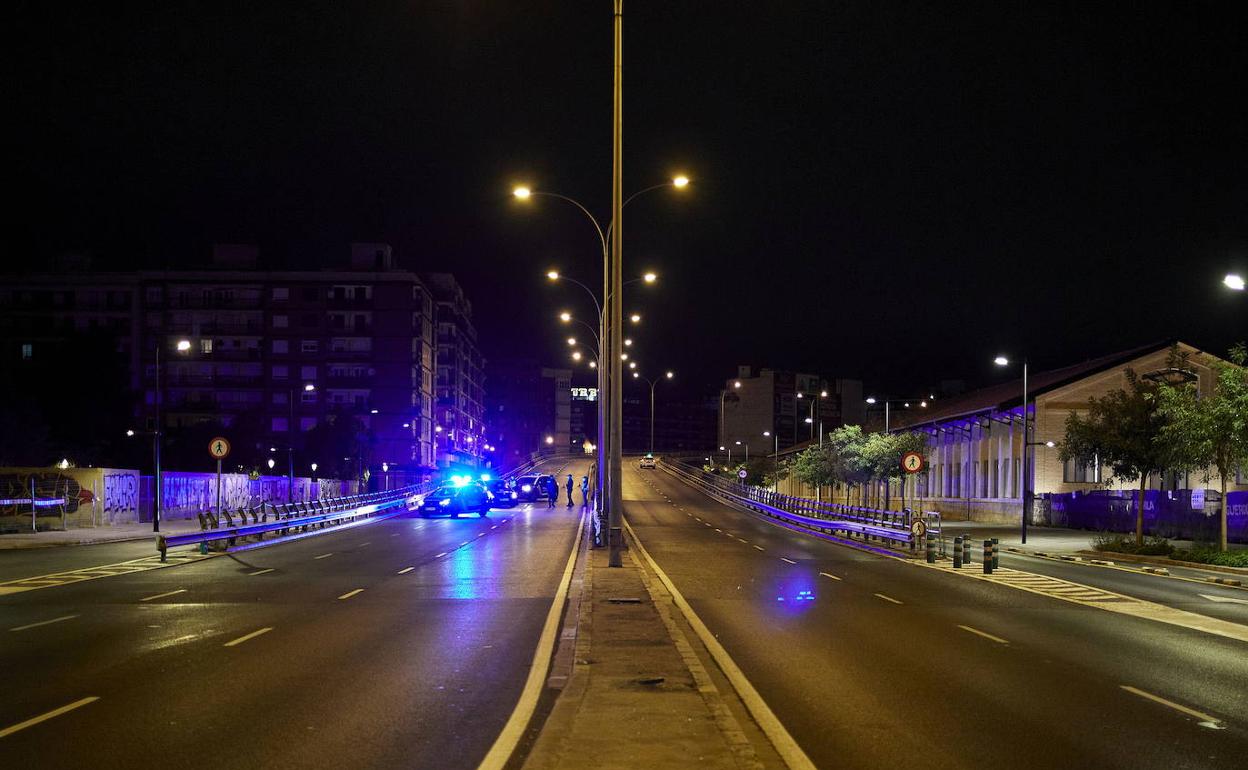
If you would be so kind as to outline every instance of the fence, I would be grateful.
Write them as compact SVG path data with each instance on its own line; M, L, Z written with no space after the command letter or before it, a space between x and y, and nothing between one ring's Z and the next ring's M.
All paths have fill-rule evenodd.
M1087 492L1052 494L1047 493L1039 496L1033 521L1038 525L1125 533L1134 532L1137 518L1137 492L1124 490L1095 490ZM1220 492L1206 491L1202 501L1198 495L1193 506L1193 490L1147 490L1145 494L1143 523L1146 534L1173 539L1210 543L1218 541L1219 531ZM1227 494L1228 541L1248 544L1248 492L1232 492Z

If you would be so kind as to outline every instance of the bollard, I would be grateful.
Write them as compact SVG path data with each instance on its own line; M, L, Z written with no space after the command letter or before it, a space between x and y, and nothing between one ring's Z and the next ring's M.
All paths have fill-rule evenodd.
M933 539L929 537L930 538L925 538L926 542L926 559L927 563L935 563L935 543Z
M964 565L969 565L972 563L971 554L971 547L970 543L971 539L969 536L962 536L962 561Z
M992 546L992 567L994 571L999 568L999 542L998 538L991 538Z
M992 548L992 544L990 539L985 539L983 542L983 553L982 557L983 563L983 574L992 574L993 570L991 554Z
M953 561L953 568L957 569L961 568L963 564L962 557L963 540L962 536L957 536L954 538Z

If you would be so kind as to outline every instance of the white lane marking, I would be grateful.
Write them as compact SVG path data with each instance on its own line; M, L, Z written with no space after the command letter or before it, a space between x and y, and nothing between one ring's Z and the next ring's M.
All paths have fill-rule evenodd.
M760 546L755 544L756 545L753 545L754 548L760 551L764 551L765 550L764 548Z
M484 531L483 533L479 533L475 536L478 538L484 537L485 535Z
M34 628L49 625L78 617L80 616L76 614L74 615L63 616L48 620L29 624L12 628L9 630L13 632L18 632Z
M440 558L447 555L446 551L438 554L434 557L435 559Z
M365 547L371 544L371 541L367 541L365 542L361 543L356 547Z
M843 578L824 572L818 573L821 575L840 582Z
M1235 603L1248 605L1248 600L1236 598L1202 594L1198 594L1200 597L1216 603Z
M61 707L8 727L0 729L0 739L22 730L33 726L99 700L99 696L89 696Z
M187 592L188 589L179 589L177 590L146 597L139 600L141 602L146 602Z
M785 557L780 557L780 560L785 562L789 564L796 564L797 562L793 560L791 560Z
M724 531L719 528L714 528L716 532L722 532Z
M391 537L398 537L399 535L399 533L394 533L389 536Z
M253 572L247 574L250 576L256 576L261 575L275 571L275 568L266 568Z
M329 552L331 553L327 553L314 557L314 560L318 560L330 557L333 555L333 552Z
M900 605L904 603L886 595L878 593L875 593L874 596L886 601Z
M340 600L344 600L349 599L360 593L361 593L365 590L362 588L358 588L337 597Z
M996 636L965 625L958 625L957 627L968 632L1001 644L1009 644L1008 640Z
M737 537L736 539L740 542L744 544L748 544L748 541L744 539Z
M405 568L398 571L397 574L405 574L411 572L416 568L414 566L410 566Z
M237 638L224 644L223 647L231 647L236 646L256 637L260 636L273 630L273 627L265 627Z
M638 551L671 595L674 602L721 670L727 677L748 710L790 770L816 770L814 765L711 631L705 625L668 576L664 573L639 540L627 519L621 519Z
M493 530L497 529L497 525L493 525L489 528L492 530Z
M1119 685L1125 691L1161 704L1201 720L1200 726L1222 729L1221 720L1210 715L1195 710L1174 702L1153 694L1128 685Z
M464 541L459 544L461 548L462 547L465 546L469 544L469 541Z
M544 689L552 659L560 622L585 524L585 513L579 515L578 529L561 578L542 630L523 690L515 708L499 735L480 764L477 770L501 770L506 764L523 736Z

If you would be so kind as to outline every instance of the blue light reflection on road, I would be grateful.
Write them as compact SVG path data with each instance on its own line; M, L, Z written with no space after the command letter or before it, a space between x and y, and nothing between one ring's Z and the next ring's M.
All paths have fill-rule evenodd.
M773 594L773 603L783 614L790 615L802 613L816 602L815 586L809 578L796 578L778 583Z

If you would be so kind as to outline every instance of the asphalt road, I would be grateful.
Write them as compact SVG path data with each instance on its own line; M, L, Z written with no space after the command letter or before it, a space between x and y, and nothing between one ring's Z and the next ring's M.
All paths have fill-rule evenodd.
M164 765L223 768L394 767L475 768L515 706L575 535L580 508L524 506L483 518L431 519L403 516L345 531L185 565L0 596L0 660L5 662L0 731L85 699L98 699L0 738L5 767L72 768L131 768ZM105 555L105 563L116 555L103 545L71 549Z
M1021 767L1226 768L1241 765L1248 752L1248 643L1182 627L1124 615L866 553L793 532L713 501L660 471L640 471L630 465L625 474L626 512L638 537L818 767ZM1216 588L1105 569L1096 579L1113 583L1125 593L1150 584L1155 597L1169 591L1213 593ZM1090 568L1006 557L1003 563L1017 569L1074 570L1068 579L1087 583ZM1182 708L1214 718L1216 730ZM1213 610L1194 601L1189 609Z

